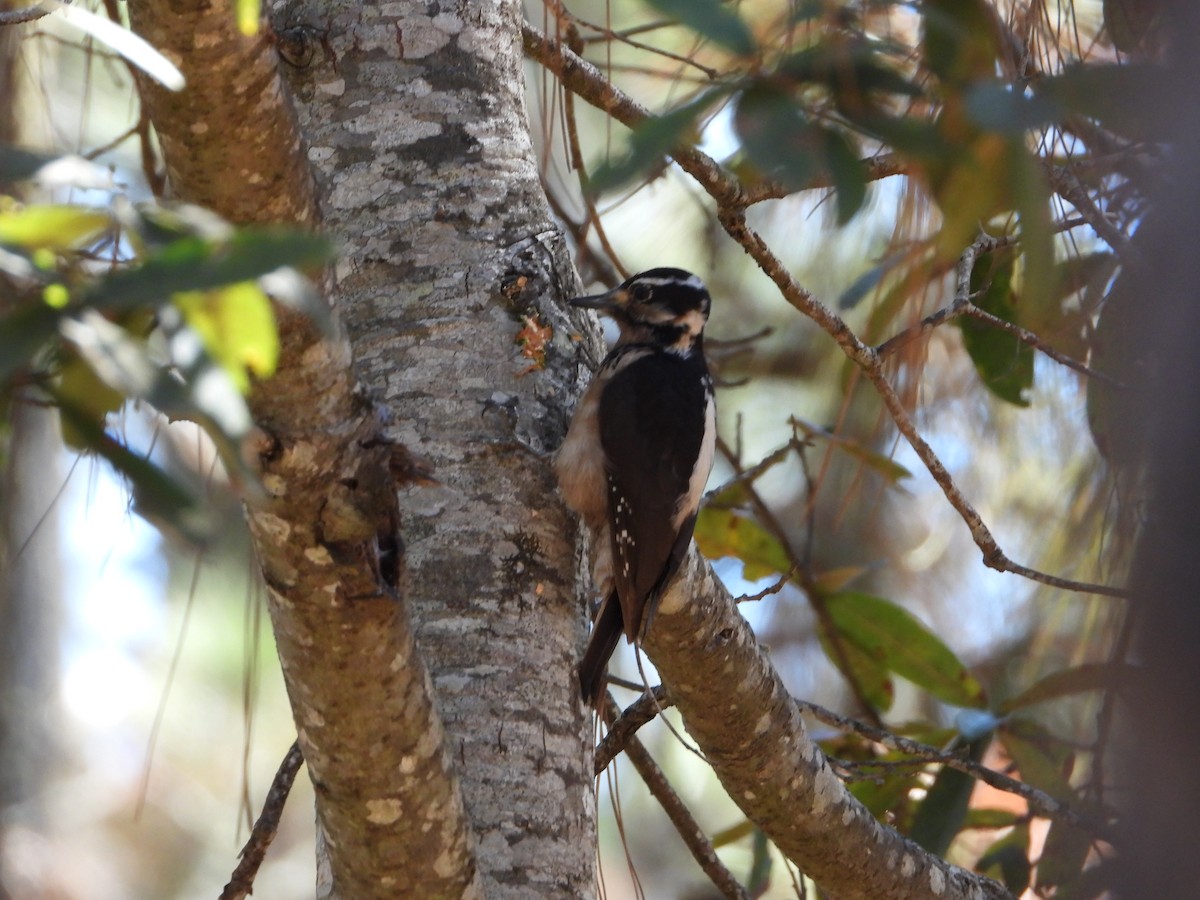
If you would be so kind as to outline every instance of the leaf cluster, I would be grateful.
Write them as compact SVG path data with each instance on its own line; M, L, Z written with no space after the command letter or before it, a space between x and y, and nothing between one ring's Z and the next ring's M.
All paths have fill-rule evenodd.
M132 205L117 193L108 206L22 202L8 193L0 195L0 276L8 298L0 307L0 403L37 402L57 409L67 445L105 458L130 484L136 510L160 526L191 541L205 542L213 527L200 496L190 482L129 447L111 428L111 417L129 401L143 402L170 419L198 423L213 441L229 475L245 490L254 490L256 479L251 441L255 431L245 399L254 382L273 374L280 352L273 302L291 306L327 326L329 313L322 299L294 269L318 267L331 257L326 240L291 228L234 228L206 211L183 205ZM17 148L0 147L0 184L16 185L29 178L53 187L71 186L82 175L94 175L84 161L56 159Z

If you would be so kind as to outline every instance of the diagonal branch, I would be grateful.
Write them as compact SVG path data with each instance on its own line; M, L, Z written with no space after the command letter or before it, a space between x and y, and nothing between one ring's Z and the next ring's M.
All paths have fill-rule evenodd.
M293 743L280 765L270 787L259 818L254 824L250 837L240 853L240 859L218 900L243 900L253 892L254 880L268 850L276 835L281 817L295 778L303 762L303 758L298 741Z
M988 878L968 872L923 849L874 818L844 786L804 727L800 707L791 697L730 596L705 561L693 551L681 574L664 596L643 644L669 688L690 734L696 739L730 797L782 852L831 895L848 900L885 897L896 900L973 898L979 900L1011 898L1004 888Z

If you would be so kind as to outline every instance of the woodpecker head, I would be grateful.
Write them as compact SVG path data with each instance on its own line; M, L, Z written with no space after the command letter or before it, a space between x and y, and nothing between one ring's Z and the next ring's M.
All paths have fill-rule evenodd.
M621 334L618 343L653 343L670 351L686 355L700 345L703 330L710 312L711 298L701 279L686 271L674 268L656 268L633 276L616 288L603 294L575 298L569 301L574 306L597 310L611 317L618 325Z

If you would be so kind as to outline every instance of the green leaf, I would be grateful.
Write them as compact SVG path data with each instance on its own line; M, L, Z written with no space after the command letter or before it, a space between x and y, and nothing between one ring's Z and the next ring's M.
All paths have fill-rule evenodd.
M595 169L585 187L590 194L597 195L616 189L648 174L663 164L664 158L679 146L693 143L697 137L697 122L710 106L726 92L723 88L704 92L690 102L659 116L650 118L636 127L631 134L625 155L607 160Z
M1050 192L1040 164L1019 139L1010 142L1010 174L1015 208L1019 214L1020 244L1022 259L1021 297L1023 305L1042 310L1056 297L1055 280L1057 272L1050 204ZM1030 360L1030 383L1032 383L1032 348L1025 348Z
M868 654L886 669L905 678L949 704L972 708L984 708L986 701L982 686L942 641L908 612L886 599L856 592L846 592L825 597L825 606L832 621L844 638Z
M1080 874L1091 850L1092 840L1088 833L1063 821L1053 821L1051 825L1041 857L1037 867L1037 879L1039 887L1055 887L1067 884L1075 880Z
M111 220L107 213L91 208L67 205L48 204L27 206L16 210L0 212L0 242L32 250L43 248L59 251L73 249L94 240L110 226Z
M1102 4L1104 25L1115 47L1126 54L1136 51L1142 39L1150 32L1155 20L1165 8L1165 4L1143 0L1103 0Z
M922 50L925 64L945 84L953 86L995 76L998 31L993 12L984 0L926 0L920 7L922 22Z
M977 870L994 878L999 877L1014 896L1022 896L1029 886L1031 878L1031 865L1029 857L1029 823L1023 823L995 842L983 853L976 866ZM1039 887L1042 882L1039 876Z
M745 579L753 580L790 570L790 562L782 545L754 521L732 510L719 508L709 505L702 509L697 520L694 536L701 551L707 558L735 557L743 562Z
M752 856L750 868L745 885L751 897L763 896L770 884L773 861L770 851L770 844L764 832L760 829L756 828L753 834L752 843Z
M714 849L719 849L735 842L754 833L757 829L756 825L747 818L736 824L721 830L712 836L710 842Z
M868 108L874 109L876 104L872 94L879 93L915 98L923 95L921 87L903 76L887 62L884 54L893 48L880 42L857 39L847 39L839 35L813 45L784 58L776 69L779 75L798 82L819 84L826 87L840 110L852 117Z
M279 353L279 340L273 311L269 299L254 282L241 282L216 291L178 293L173 302L182 311L189 326L199 334L211 356L219 362L242 393L247 393L250 387L249 372L262 379L274 373Z
M870 294L875 291L896 264L895 258L890 258L870 268L861 275L842 293L837 302L838 310L845 311L853 309Z
M1165 68L1146 64L1124 64L1102 65L1077 65L1041 82L1038 90L1068 111L1095 119L1111 130L1133 140L1166 141L1174 139L1177 124L1163 114L1158 100L1167 92L1175 88Z
M84 304L97 309L123 311L164 302L171 295L180 292L215 289L258 278L286 266L302 268L320 266L332 256L332 248L328 241L320 236L280 227L242 229L226 243L218 244L191 236L176 240L141 266L113 273L101 280L85 294Z
M1115 867L1121 863L1117 859L1102 860L1097 864L1089 867L1068 883L1059 887L1053 894L1055 900L1094 900L1111 897L1113 884L1116 879Z
M1020 772L1022 780L1064 802L1072 802L1075 796L1068 779L1074 762L1074 751L1070 747L1030 720L1010 720L998 732L1002 744Z
M840 450L844 452L881 476L892 485L904 478L911 477L911 472L905 467L884 454L864 445L854 438L833 433L824 428L818 427L797 417L792 417L791 421L809 438L815 438L827 440Z
M60 316L57 310L39 301L24 300L12 312L0 319L0 385L4 385L18 371L30 365L35 355L56 333Z
M1020 818L1015 812L1008 810L985 808L972 808L968 812L964 822L964 828L989 829L996 829L1009 827L1015 825Z
M1116 280L1100 311L1092 338L1091 366L1100 372L1125 379L1143 379L1155 364L1153 357L1155 349L1139 337L1145 333L1143 323L1145 313L1139 273L1125 269ZM1142 429L1130 428L1122 416L1130 401L1126 392L1102 379L1089 378L1086 383L1088 424L1098 451L1111 463L1119 466L1139 462L1144 450L1146 437ZM1146 397L1144 402L1152 402L1154 398Z
M69 23L100 43L105 45L170 90L181 91L185 86L184 77L176 66L146 41L126 28L103 15L79 6L69 6L62 3L54 3L54 12L58 18Z
M939 771L925 797L916 811L908 837L931 853L944 856L952 841L965 825L970 798L975 786L974 778L960 771L943 766ZM981 760L991 740L991 736L966 744L963 755L976 763Z
M254 484L256 477L242 458L241 445L251 431L253 424L244 399L225 373L205 351L197 335L185 327L181 315L173 307L164 307L159 319L171 354L170 366L155 360L144 343L93 310L85 310L77 317L63 319L59 325L63 336L75 346L80 355L106 384L127 397L144 399L167 416L195 421L203 425L215 444L230 474L241 479L248 486Z
M86 413L73 406L66 398L51 392L65 425L77 433L85 446L108 461L116 471L129 481L136 511L162 531L181 537L194 545L203 546L214 534L214 521L199 495L147 459L131 451L107 433Z
M914 261L911 267L898 275L893 285L875 302L863 331L863 339L871 343L883 341L885 330L889 328L903 309L908 301L925 281L924 277L913 278L913 272L923 272L933 263L932 251L927 250L921 258Z
M81 415L86 415L98 428L103 429L108 414L120 410L126 400L124 394L108 385L80 357L72 355L59 371L57 389L59 396ZM75 428L70 417L60 417L62 421L62 435L65 444L77 450L87 450L86 436Z
M1023 394L1032 386L1034 371L1033 350L1014 336L968 316L960 316L954 321L962 332L964 346L983 382L998 397L1019 406L1029 406ZM1012 248L1003 248L977 257L971 274L970 287L976 307L1012 323L1016 318L1017 304L1012 287L1015 253Z
M970 87L966 94L966 111L971 121L979 128L1002 133L1014 137L1020 137L1030 130L1043 128L1061 121L1068 112L1058 98L1045 93L1028 96L1009 85L991 81Z
M261 13L260 0L235 0L235 15L239 31L248 38L257 34Z
M909 769L888 769L885 777L879 779L867 778L851 782L848 786L851 793L878 819L887 822L889 816L896 817L896 823L904 822L903 816L911 791L922 786L921 777L922 766L914 765ZM911 758L901 753L890 752L879 757L881 762L898 762ZM868 766L863 769L864 775L874 771Z
M766 177L776 180L789 191L803 190L824 172L822 132L805 115L788 93L771 84L759 83L747 89L738 100L734 118L734 128L748 156Z
M1102 664L1085 664L1050 673L1016 696L1001 704L1001 713L1007 714L1015 710L1063 697L1076 695L1090 691L1113 689L1127 679L1132 671L1131 667Z
M867 181L867 169L858 152L842 133L829 128L822 128L825 162L836 192L838 214L837 221L839 227L847 224L861 208L866 197Z
M895 688L887 668L879 659L839 632L836 646L823 621L819 619L817 633L819 641L827 657L843 675L857 687L857 693L877 711L888 711L894 702Z
M847 223L861 207L865 197L867 172L857 151L842 133L808 119L791 96L773 85L760 82L744 91L738 102L734 119L734 127L750 160L767 177L777 181L790 192L811 188L816 183L832 183L837 192L839 225Z
M936 202L943 215L942 227L934 239L938 259L949 262L957 259L961 253L978 235L982 224L998 214L1014 208L1011 139L1000 134L972 132L958 134L944 112L938 122L939 140L956 146L955 152L925 167Z
M757 44L750 29L733 8L719 0L646 0L647 4L725 49L740 56L750 56L756 52Z

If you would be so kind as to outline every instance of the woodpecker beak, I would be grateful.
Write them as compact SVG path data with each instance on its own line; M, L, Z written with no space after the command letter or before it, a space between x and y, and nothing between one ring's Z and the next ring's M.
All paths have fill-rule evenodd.
M597 310L603 312L611 312L624 307L628 301L628 292L623 288L619 287L601 294L584 296L573 298L567 301L570 305L580 308Z

